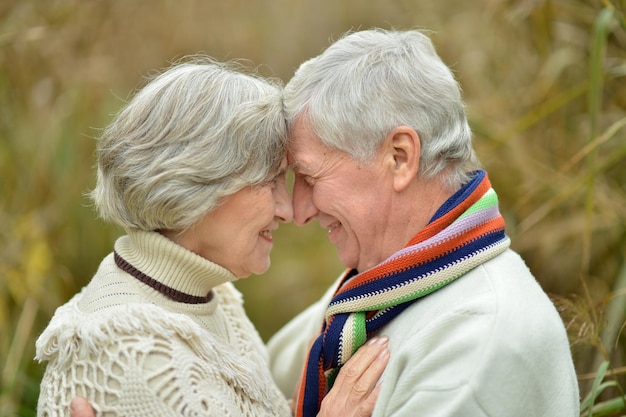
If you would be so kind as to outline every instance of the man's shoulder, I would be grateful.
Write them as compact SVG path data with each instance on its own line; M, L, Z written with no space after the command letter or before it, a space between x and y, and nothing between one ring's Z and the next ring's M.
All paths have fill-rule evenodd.
M533 319L545 321L546 315L550 317L553 325L562 326L556 309L520 256L512 250L507 251L468 272L454 281L428 295L417 300L388 325L388 331L413 334L424 329L445 324L449 327L453 322L480 323L485 325L484 332L492 332L494 326L515 327L516 323L523 323Z
M520 257L514 251L507 251L498 257L476 268L429 295L417 300L387 325L382 332L390 337L392 347L396 348L399 354L405 351L422 362L429 357L436 363L443 363L453 357L461 361L468 372L475 366L484 362L484 358L506 358L514 352L522 350L524 356L540 355L547 342L557 354L569 355L567 336L562 320L553 304L532 275Z
M519 405L536 398L534 406L537 410L543 410L553 401L566 407L576 405L576 379L565 329L556 309L519 256L514 251L507 251L431 294L417 300L382 330L390 339L391 360L383 379L396 385L392 389L395 403L398 395L407 402L414 398L421 404L438 393L470 392L473 400L490 412L485 415L506 415ZM499 398L511 392L516 405L499 404Z

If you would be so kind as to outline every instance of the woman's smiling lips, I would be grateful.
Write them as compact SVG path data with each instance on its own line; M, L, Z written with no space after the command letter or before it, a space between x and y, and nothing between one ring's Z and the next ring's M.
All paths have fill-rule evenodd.
M263 239L271 243L273 242L272 231L273 230L267 229L262 231L259 234Z

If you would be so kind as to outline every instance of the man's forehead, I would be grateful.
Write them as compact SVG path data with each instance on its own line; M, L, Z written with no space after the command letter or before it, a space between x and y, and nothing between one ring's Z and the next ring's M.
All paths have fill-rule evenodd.
M294 127L290 133L290 137L287 146L287 157L290 168L296 171L304 169L312 169L320 163L336 152L323 143L306 120L299 120L294 125Z
M298 135L293 135L288 143L287 150L287 157L289 168L295 170L303 165L312 155L313 151L310 146L307 146L307 140L311 140L311 138L303 138Z

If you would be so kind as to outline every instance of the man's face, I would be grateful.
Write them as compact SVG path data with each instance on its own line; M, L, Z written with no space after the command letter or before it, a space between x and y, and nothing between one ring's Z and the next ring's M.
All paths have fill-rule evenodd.
M321 227L328 229L328 239L337 247L339 259L346 267L356 268L361 272L374 266L390 255L385 247L385 232L391 205L392 188L388 171L378 157L368 164L361 164L351 158L347 153L326 147L313 132L306 120L298 120L293 127L289 148L289 164L293 167L295 174L293 194L294 220L298 225L302 225L314 219L318 220Z

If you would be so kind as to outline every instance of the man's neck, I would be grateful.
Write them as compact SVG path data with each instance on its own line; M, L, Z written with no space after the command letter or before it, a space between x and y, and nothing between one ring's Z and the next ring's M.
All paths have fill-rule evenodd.
M384 246L379 253L383 256L376 263L381 262L406 246L409 241L426 226L437 211L458 189L451 189L443 185L445 183L437 179L417 180L407 188L394 196L388 218L388 222L381 237L381 241ZM375 265L366 265L367 269Z

